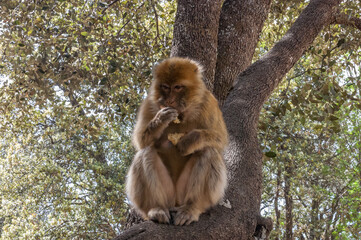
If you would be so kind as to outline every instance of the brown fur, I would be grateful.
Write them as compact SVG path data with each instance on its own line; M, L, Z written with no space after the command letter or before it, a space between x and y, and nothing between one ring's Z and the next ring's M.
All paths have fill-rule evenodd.
M170 58L159 64L153 72L154 78L149 94L141 106L133 135L133 141L138 151L129 170L126 189L130 200L145 219L149 219L163 223L169 223L171 218L168 210L173 209L177 211L174 221L175 225L184 225L198 220L200 214L218 202L223 195L226 185L226 170L222 155L228 139L227 133L223 118L216 99L206 88L202 80L202 67L194 61L183 58ZM168 140L168 134L181 133L185 134L175 146ZM180 123L173 122L178 116Z

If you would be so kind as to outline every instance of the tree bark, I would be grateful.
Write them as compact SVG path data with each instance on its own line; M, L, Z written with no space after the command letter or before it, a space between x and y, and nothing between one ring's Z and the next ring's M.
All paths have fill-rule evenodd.
M145 222L132 227L115 239L246 239L250 239L257 235L257 239L265 239L265 234L255 234L256 230L261 232L265 229L270 232L272 224L269 219L260 218L260 207L262 183L262 156L257 137L257 125L260 112L263 104L285 75L301 56L303 52L307 49L323 27L331 23L335 8L342 0L312 0L283 38L264 56L240 74L233 89L227 98L223 107L224 118L226 122L230 137L230 143L225 155L228 171L229 186L226 192L225 201L230 203L231 208L218 205L206 213L201 215L199 222L183 227ZM208 38L203 36L213 36L219 30L209 29L204 25L204 21L193 15L198 13L209 21L215 22L218 17L209 15L216 14L220 6L220 1L193 1L179 0L174 35L172 55L186 56L199 60L207 68L206 75L206 82L209 81L208 86L212 86L210 79L215 70L216 64L213 57L217 47L213 45L214 41L213 37ZM227 65L222 70L219 66L218 71L227 71ZM204 11L198 6L205 6L208 10ZM218 49L223 49L228 46L218 46ZM196 19L202 22L197 25ZM212 8L211 3L218 6ZM216 73L221 75L225 73ZM266 0L265 4L269 4ZM235 54L243 54L239 52Z
M288 240L292 240L293 238L293 213L292 215L293 207L293 201L291 191L291 178L293 175L293 170L292 163L289 159L285 159L285 174L284 178L285 184L284 192L285 202L285 206L286 214L285 212L286 220L286 224L285 239Z
M280 193L279 194L281 187L281 173L282 175L281 167L278 161L277 162L277 183L275 197L274 201L274 205L276 217L275 229L277 234L275 240L279 240L280 232L280 211L278 205Z
M318 218L319 202L317 198L317 196L314 196L312 200L311 211L310 216L311 214L310 230L309 239L311 240L315 240L319 239L319 235L317 229L319 228L317 227L319 219Z
M216 81L214 87L214 93L220 104L222 106L238 75L250 65L262 28L263 24L267 17L270 8L271 2L270 0L227 0L223 3L220 19L218 38L218 51L215 77Z
M171 56L186 57L196 60L204 67L204 80L208 89L212 91L214 81L216 61L217 61L217 39L218 29L222 0L200 0L196 1L190 0L179 0L174 27L173 41L172 43Z

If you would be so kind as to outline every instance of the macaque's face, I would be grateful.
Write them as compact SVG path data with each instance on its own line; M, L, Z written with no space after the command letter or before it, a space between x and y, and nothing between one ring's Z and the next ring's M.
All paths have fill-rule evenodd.
M187 108L198 105L202 98L203 93L206 89L201 78L201 70L199 65L194 62L187 59L173 58L174 59L167 60L159 64L154 71L154 79L152 93L154 101L156 101L160 108L167 107L171 107L177 110L181 117Z
M176 82L172 84L162 83L158 86L160 94L160 98L158 99L160 107L171 107L177 110L178 110L179 113L183 112L186 107L186 103L185 99L187 90L185 86L180 83Z

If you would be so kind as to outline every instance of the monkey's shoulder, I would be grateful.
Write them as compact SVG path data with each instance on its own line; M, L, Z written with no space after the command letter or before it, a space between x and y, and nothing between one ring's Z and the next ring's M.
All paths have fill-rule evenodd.
M204 119L202 120L211 120L211 122L214 121L223 121L223 119L221 111L217 100L211 92L207 91L205 94L204 100L202 103L201 115L200 117Z

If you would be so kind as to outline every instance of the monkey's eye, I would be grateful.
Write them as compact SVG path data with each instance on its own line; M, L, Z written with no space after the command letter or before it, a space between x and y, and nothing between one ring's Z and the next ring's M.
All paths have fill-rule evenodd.
M185 86L179 85L175 85L174 88L174 90L178 92L182 90L184 87Z
M165 84L161 84L160 86L162 90L167 91L171 88L169 86Z

